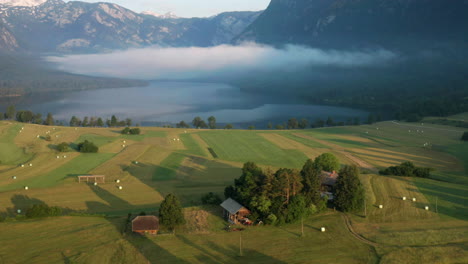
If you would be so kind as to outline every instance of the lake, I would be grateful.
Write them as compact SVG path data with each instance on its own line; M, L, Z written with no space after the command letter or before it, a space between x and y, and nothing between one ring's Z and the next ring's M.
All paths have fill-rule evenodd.
M259 128L264 128L270 120L273 124L286 122L290 117L306 118L312 121L318 118L326 119L329 115L336 121L343 121L350 117L360 117L363 121L369 114L363 111L348 108L314 105L309 105L297 99L276 98L265 95L254 95L242 92L239 88L224 84L214 83L170 82L153 82L146 87L118 88L58 93L42 95L40 100L32 100L38 95L30 95L31 98L25 98L17 105L17 109L25 109L45 114L52 112L56 120L62 120L67 123L73 115L82 118L86 116L95 116L107 118L114 114L120 119L130 118L135 122L144 125L159 125L167 123L174 124L182 120L190 122L195 116L199 116L206 120L210 116L215 116L219 124L232 123L240 127L255 125Z

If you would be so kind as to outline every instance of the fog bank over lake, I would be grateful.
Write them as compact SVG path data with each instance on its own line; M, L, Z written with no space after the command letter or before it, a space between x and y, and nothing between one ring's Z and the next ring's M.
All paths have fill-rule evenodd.
M152 82L148 87L141 87L106 89L55 94L46 100L25 100L17 105L17 109L27 109L45 114L51 111L56 119L68 122L73 115L82 118L86 116L94 116L108 118L112 115L116 115L119 119L130 118L143 125L159 125L165 123L176 123L183 120L189 123L196 116L200 116L205 119L212 115L216 117L218 123L232 123L244 126L251 124L263 127L270 121L274 123L284 122L291 117L302 118L307 118L312 121L318 118L326 119L329 115L335 119L344 120L350 117L361 117L361 121L367 116L366 112L347 108L324 106L308 105L299 98L292 98L288 101L281 98L264 95L255 95L242 92L237 88L229 85L216 83L170 82Z

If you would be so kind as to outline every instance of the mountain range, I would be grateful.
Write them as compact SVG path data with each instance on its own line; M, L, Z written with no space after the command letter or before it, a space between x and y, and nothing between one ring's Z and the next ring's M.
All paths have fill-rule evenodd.
M1 0L0 5L0 48L4 50L25 50L33 52L59 52L63 53L74 52L100 52L108 50L132 48L155 45L176 47L191 46L205 47L229 43L236 36L243 32L258 16L262 12L227 12L208 18L179 18L171 14L157 16L152 13L137 13L116 4L108 3L89 3L74 1L66 2L59 0Z

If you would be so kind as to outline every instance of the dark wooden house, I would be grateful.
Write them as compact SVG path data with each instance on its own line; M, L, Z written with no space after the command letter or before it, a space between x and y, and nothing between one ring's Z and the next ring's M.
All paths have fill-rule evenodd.
M132 231L137 233L144 234L151 234L156 235L159 229L159 218L155 216L137 216L132 222Z
M334 200L333 189L339 175L336 171L330 172L323 171L321 174L321 195L322 197L326 195L328 198L328 200Z
M226 220L233 224L237 224L242 223L246 220L248 220L247 217L250 213L250 211L245 207L240 204L234 200L230 198L229 198L223 202L220 206L224 209L223 211L223 215Z

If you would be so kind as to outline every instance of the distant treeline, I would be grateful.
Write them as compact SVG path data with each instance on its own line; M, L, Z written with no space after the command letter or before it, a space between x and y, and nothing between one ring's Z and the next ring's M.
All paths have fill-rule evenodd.
M43 117L41 113L35 113L29 110L19 110L17 111L15 106L12 105L7 108L5 113L0 112L0 120L13 120L24 123L29 123L36 124L62 126L66 125L61 121L56 121L51 113L48 113L45 119ZM75 116L72 116L68 124L69 126L74 127L128 127L132 125L132 119L128 118L124 120L120 120L114 115L109 119L104 120L100 117L91 117L85 116L83 120Z

